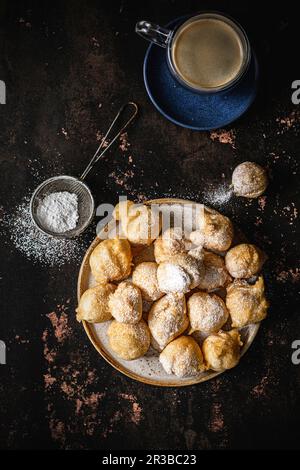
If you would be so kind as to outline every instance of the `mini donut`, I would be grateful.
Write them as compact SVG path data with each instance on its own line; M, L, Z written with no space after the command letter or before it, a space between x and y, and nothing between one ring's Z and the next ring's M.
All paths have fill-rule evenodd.
M115 353L124 360L133 360L145 355L150 346L150 335L149 328L143 319L137 323L133 324L120 323L113 319L108 329L108 335L110 346Z
M217 212L211 212L205 209L203 215L199 228L190 234L190 239L193 244L202 246L206 249L221 252L228 250L232 243L233 237L233 226L229 218Z
M262 266L265 261L266 257L263 252L259 248L252 244L243 243L236 246L232 248L226 253L225 260L225 264L228 271L232 277L237 278L249 278L257 273L261 270Z
M196 341L191 336L182 336L169 343L161 353L159 357L159 360L167 374L174 374L179 377L184 377L195 376L206 369L205 368L202 352Z
M114 281L121 280L129 276L131 271L132 254L129 242L125 239L113 238L115 239L107 239L99 243L91 253L89 261L91 270L93 275L98 282L103 283Z
M232 176L232 184L234 193L238 196L249 198L254 198L258 197L264 193L268 185L268 180L266 170L262 167L256 163L247 161L240 164L234 169Z
M168 343L184 332L187 328L189 323L186 311L186 303L184 295L174 294L167 294L153 304L150 310L148 318L148 325L152 336L151 341L154 348L161 351Z
M152 207L140 204L130 204L127 211L127 215L123 217L122 213L119 209L117 212L118 216L121 217L121 223L124 234L131 243L137 245L150 245L159 235L161 224L161 219L159 213L154 209Z
M79 304L76 310L76 317L79 322L83 320L92 323L98 323L107 321L111 319L111 314L108 306L109 296L116 290L116 286L112 284L101 284L94 287L87 289L82 295L80 299Z
M238 330L232 330L228 332L221 331L218 333L212 334L205 339L202 345L202 350L207 367L208 368L219 372L235 367L238 363L240 359L240 348L242 344Z
M194 288L198 285L201 279L204 269L202 258L196 258L186 253L175 255L167 261L160 263L157 270L157 278L159 287L162 292L169 293L175 292L180 293L185 293Z
M175 228L170 228L164 231L164 233L155 241L154 246L154 254L156 262L159 263L166 261L173 256L178 254L185 253L188 248L190 243L185 236L184 232L181 227L173 227Z
M191 280L190 276L183 267L171 261L165 261L159 264L157 271L157 279L159 288L161 292L168 293L185 293L189 291L191 284Z
M266 317L269 304L265 297L264 290L264 281L261 275L253 285L244 280L237 280L227 287L226 305L230 314L232 321L232 327L236 327L239 328L249 324L259 322Z
M157 300L164 295L159 288L157 278L157 271L158 265L154 262L142 262L135 267L132 274L132 281L141 291L143 299L150 302Z
M132 283L128 281L123 281L118 285L116 290L110 295L109 302L109 309L113 317L119 322L125 323L129 323L133 324L139 322L142 317L142 297L139 288Z
M226 322L229 316L228 311L224 302L218 295L204 292L196 292L188 299L187 306L190 323L192 330L198 330L210 334L219 331Z
M198 286L202 276L203 276L204 270L203 258L200 255L196 258L186 253L187 254L179 254L173 257L172 260L174 263L180 266L190 275L191 281L190 289L193 289Z
M201 278L198 287L200 290L204 290L211 291L225 286L231 282L231 277L226 269L224 258L212 252L206 251L203 250L204 260L204 274Z

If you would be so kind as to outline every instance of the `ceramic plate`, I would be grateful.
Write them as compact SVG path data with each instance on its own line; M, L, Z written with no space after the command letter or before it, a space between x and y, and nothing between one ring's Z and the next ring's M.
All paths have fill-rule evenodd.
M162 367L158 359L158 353L151 348L144 357L131 361L126 361L119 358L110 348L107 336L107 332L110 322L106 322L98 324L91 324L83 321L83 326L89 339L101 356L116 369L120 372L131 378L147 384L168 387L175 386L173 387L185 386L195 384L209 380L220 374L220 372L208 371L200 373L197 377L179 378L173 375L168 375ZM78 279L78 301L85 290L97 284L91 273L89 265L89 258L92 251L102 240L97 237L92 243L86 253L81 266ZM158 199L149 201L144 204L155 204L164 205L165 210L169 211L171 206L175 217L185 211L185 221L193 228L193 216L191 211L189 220L189 214L188 205L198 203L179 199ZM253 341L259 328L259 324L252 324L240 330L244 345L242 349L242 355L246 352Z

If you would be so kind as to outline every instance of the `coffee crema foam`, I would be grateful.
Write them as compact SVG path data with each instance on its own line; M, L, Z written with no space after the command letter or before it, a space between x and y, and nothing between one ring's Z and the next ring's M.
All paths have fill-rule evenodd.
M222 20L211 18L200 18L181 27L175 34L173 41L171 52L172 61L175 69L179 76L188 84L192 87L202 89L218 88L225 86L236 78L244 62L244 51L241 39L237 31L229 24Z

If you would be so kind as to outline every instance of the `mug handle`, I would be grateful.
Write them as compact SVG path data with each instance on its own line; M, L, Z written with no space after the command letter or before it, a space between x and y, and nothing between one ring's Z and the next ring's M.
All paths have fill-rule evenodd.
M172 34L172 31L162 27L158 25L148 21L142 20L137 23L135 27L135 32L141 36L149 41L154 43L164 48L167 47Z

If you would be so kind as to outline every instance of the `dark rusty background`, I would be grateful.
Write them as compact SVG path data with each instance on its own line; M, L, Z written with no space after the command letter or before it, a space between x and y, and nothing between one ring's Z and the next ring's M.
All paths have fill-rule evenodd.
M255 342L238 367L207 383L183 389L161 389L137 383L123 376L104 362L88 341L82 328L75 320L77 274L80 262L76 261L52 269L29 260L10 242L9 229L1 228L1 273L0 339L7 343L7 366L0 366L0 448L134 449L217 448L284 448L299 447L300 387L300 367L291 363L291 342L300 337L299 294L299 226L297 208L299 201L299 108L291 103L291 82L299 77L297 59L297 17L293 1L261 10L262 2L206 1L82 1L38 2L0 1L0 79L5 80L7 88L7 104L0 107L0 189L1 217L5 218L45 177L61 173L79 174L95 148L97 139L121 104L128 99L135 99L141 107L140 117L128 134L130 146L127 150L115 148L97 168L96 172L88 180L98 202L117 202L118 195L126 193L135 200L167 196L183 197L201 201L209 189L223 180L228 181L234 166L245 160L252 160L267 166L272 181L265 197L251 202L235 199L223 209L242 229L250 240L264 248L269 256L266 272L269 298L272 304L269 317L263 324ZM206 8L226 11L245 25L257 53L261 67L261 88L255 103L245 116L228 128L217 133L195 132L177 127L160 116L149 102L142 80L142 64L147 44L133 33L135 22L143 18L165 23L177 16ZM82 238L85 243L91 242L94 232L93 228Z

